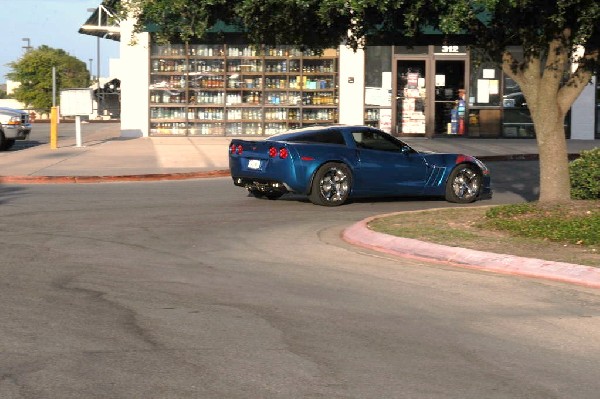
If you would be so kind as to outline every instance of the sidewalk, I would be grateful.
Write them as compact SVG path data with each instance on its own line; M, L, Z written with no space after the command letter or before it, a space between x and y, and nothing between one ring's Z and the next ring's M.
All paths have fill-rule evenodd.
M129 138L120 137L120 125L116 123L106 123L92 134L83 134L82 147L77 147L75 137L59 137L57 149L51 149L49 144L44 143L30 148L0 152L0 183L53 183L134 180L168 180L219 175L228 175L228 148L229 138L219 137L199 137L195 138L175 137Z
M174 180L229 176L228 163L228 147L231 137L172 137L120 138L120 124L110 123L96 129L93 134L84 134L82 147L77 147L75 137L59 137L58 149L51 149L48 143L44 143L28 148L0 152L0 183L32 184L37 183L84 183L143 180ZM367 228L368 219L355 224L344 231L343 238L352 244L391 254L463 267L549 279L600 288L600 268L494 254L427 243L373 232ZM463 153L476 156L485 161L515 159L535 159L538 153L536 141L532 139L479 139L456 137L430 139L420 138L404 138L406 142L418 150L425 151ZM600 140L588 141L568 140L568 152L573 155L600 146Z
M83 135L83 145L77 148L75 137L59 137L57 150L44 143L30 148L0 152L0 183L42 183L75 181L84 182L100 181L178 179L228 175L228 147L231 137L162 137L128 138L120 137L120 123L105 123L93 133ZM420 138L404 138L406 142L418 150L425 151L463 153L476 156L484 160L521 159L535 158L538 154L536 141L532 139L480 139L456 137L430 139ZM600 146L600 141L567 140L569 154L578 154L583 150Z

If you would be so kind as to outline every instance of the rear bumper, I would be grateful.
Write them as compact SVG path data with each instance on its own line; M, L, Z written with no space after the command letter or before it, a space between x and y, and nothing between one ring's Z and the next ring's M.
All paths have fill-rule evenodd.
M288 187L282 182L272 180L264 179L247 178L243 177L238 177L232 176L233 181L234 185L246 188L249 190L254 190L263 193L277 193L284 194L290 191Z

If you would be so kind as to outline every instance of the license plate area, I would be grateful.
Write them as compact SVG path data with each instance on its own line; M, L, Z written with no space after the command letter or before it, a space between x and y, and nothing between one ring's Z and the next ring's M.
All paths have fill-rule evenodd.
M248 169L256 170L260 169L261 165L261 161L257 159L252 159L248 160Z

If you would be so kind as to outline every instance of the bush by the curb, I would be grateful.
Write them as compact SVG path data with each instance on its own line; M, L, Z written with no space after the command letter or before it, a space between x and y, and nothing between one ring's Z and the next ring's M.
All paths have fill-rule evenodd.
M571 195L573 199L594 200L600 199L600 146L591 150L582 151L580 157L570 163Z

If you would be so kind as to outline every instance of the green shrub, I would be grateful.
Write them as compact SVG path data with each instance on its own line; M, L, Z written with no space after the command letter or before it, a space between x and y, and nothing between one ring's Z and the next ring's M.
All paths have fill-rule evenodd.
M571 183L571 196L575 199L588 199L593 200L600 199L600 146L590 150L581 152L581 157L571 162L569 167Z

